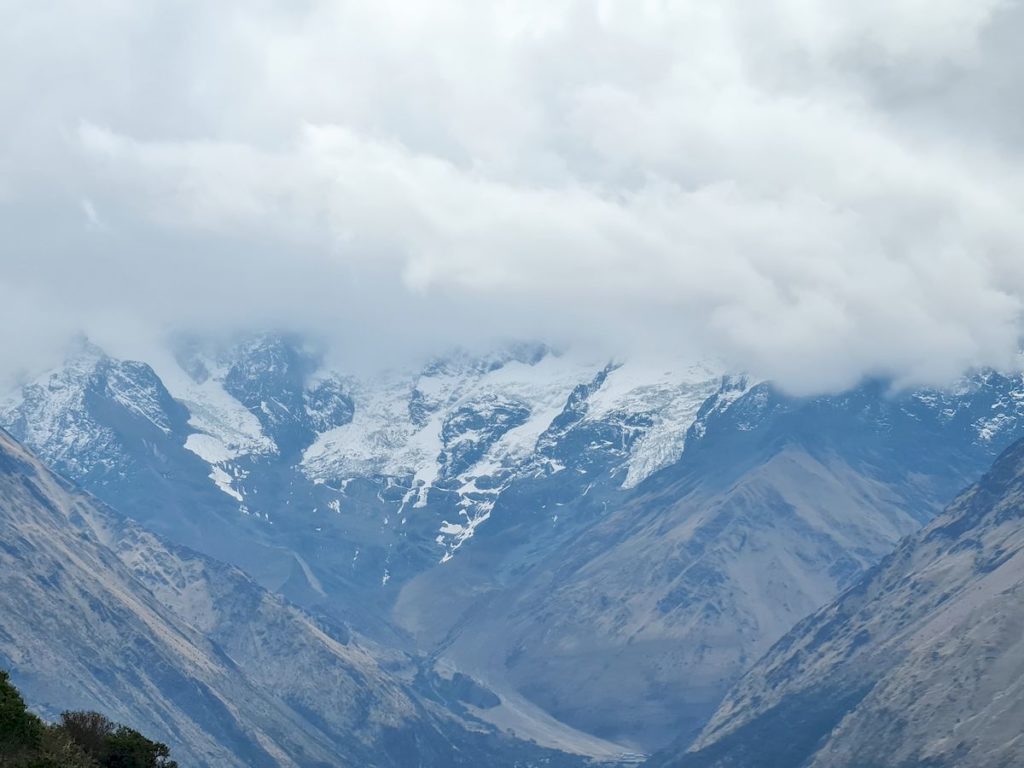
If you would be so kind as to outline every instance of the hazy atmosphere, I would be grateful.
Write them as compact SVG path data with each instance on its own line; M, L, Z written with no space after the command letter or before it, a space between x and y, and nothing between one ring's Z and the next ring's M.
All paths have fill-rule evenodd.
M3 370L8 375L40 366L78 331L127 354L175 331L229 332L271 327L312 332L352 359L420 355L500 337L594 346L616 356L690 350L779 381L793 392L833 390L877 374L908 384L948 382L970 366L1017 367L1024 289L1024 189L1020 145L1024 114L1017 92L1024 16L1017 5L996 0L805 2L374 2L8 2L0 42L0 233L4 242L0 320L9 331Z
M0 767L22 768L1008 768L1024 759L1024 0L0 0Z

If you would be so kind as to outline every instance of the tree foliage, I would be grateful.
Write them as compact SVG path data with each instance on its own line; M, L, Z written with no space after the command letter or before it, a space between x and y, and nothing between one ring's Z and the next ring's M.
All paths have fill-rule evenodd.
M7 673L0 670L0 768L177 768L177 764L170 759L169 748L164 744L150 740L134 729L115 723L98 712L64 712L58 724L47 724L30 712L17 689L11 684Z
M0 670L0 754L13 754L38 749L42 740L43 726L39 719L29 712L21 695L9 681L9 674Z

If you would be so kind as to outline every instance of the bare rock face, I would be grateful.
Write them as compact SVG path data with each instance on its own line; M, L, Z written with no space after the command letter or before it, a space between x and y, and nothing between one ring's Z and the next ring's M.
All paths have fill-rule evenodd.
M55 707L101 710L113 718L154 734L169 744L182 764L200 766L404 766L412 763L431 766L530 765L543 757L545 765L574 765L576 760L512 741L466 715L458 690L445 701L433 691L443 689L443 681L429 679L409 656L384 651L332 622L316 619L266 591L239 570L165 542L55 476L0 429L0 662L44 715L56 716ZM489 694L463 682L477 703Z
M683 768L711 766L776 766L780 768L866 766L969 766L981 768L1021 764L1024 759L1021 725L1024 713L1024 442L1018 442L1001 455L990 471L929 525L908 539L839 599L802 621L770 650L729 694L688 752L660 763Z

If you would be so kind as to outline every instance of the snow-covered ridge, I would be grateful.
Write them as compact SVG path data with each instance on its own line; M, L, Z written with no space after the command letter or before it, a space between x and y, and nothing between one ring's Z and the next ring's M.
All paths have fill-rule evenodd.
M626 462L627 472L623 487L634 487L656 471L678 460L683 452L688 429L693 424L701 405L720 388L721 371L707 364L694 364L677 367L656 366L650 363L625 364L610 372L603 386L588 400L588 419L626 419L637 414L649 414L652 423L634 445Z
M443 474L442 457L451 440L445 440L444 428L460 410L470 410L487 422L500 405L517 404L528 410L528 417L500 434L463 477L490 474L532 457L540 437L564 409L569 396L578 387L591 381L606 364L550 353L535 363L514 360L492 370L471 370L458 375L446 370L419 374L402 372L367 380L348 379L356 406L352 422L319 435L303 456L303 466L310 477L334 480L371 474L386 476L418 475L435 479ZM613 420L626 416L649 415L653 423L627 458L630 486L679 457L687 431L702 403L718 389L721 373L704 364L672 368L627 364L616 366L599 389L588 399L586 421ZM488 429L464 431L457 439L472 442L483 439ZM418 421L413 412L417 405L425 414Z
M562 465L538 455L538 441L565 410L574 391L593 382L607 365L605 361L583 360L571 354L546 353L487 362L470 359L440 362L418 372L398 372L367 380L348 380L355 407L352 422L319 435L303 455L303 471L315 481L337 484L358 476L401 478L409 489L402 509L424 507L431 489L440 481L457 490L459 502L438 528L437 543L445 549L443 559L448 559L490 515L496 498L517 475L539 471L558 472ZM678 458L684 449L685 435L702 402L719 388L721 373L708 365L680 364L672 366L628 363L616 365L586 400L580 424L607 422L610 426L638 430L642 433L622 454L623 485L629 488ZM608 446L594 446L593 450L606 451Z
M352 393L356 406L353 422L320 435L304 455L303 464L310 476L335 479L372 474L387 476L418 475L433 480L441 475L440 458L446 446L442 434L444 423L460 408L471 408L486 418L488 405L500 401L520 403L530 410L527 421L504 433L479 464L497 468L514 459L523 459L531 453L538 437L560 411L573 388L590 375L590 369L552 354L534 365L513 361L493 371L466 371L460 376L448 371L417 373L401 372L362 381L351 380ZM473 435L463 434L464 439L473 440Z
M21 438L50 457L62 453L108 463L119 461L114 434L89 416L85 393L101 367L107 396L152 424L208 464L210 481L248 512L247 477L261 465L293 462L309 482L337 489L340 497L327 504L341 509L347 483L361 477L405 492L393 518L398 524L427 505L433 489L444 488L441 499L456 499L448 511L434 509L440 558L449 558L489 516L498 496L518 477L562 472L558 441L573 438L573 448L611 463L620 486L631 487L681 456L687 431L702 403L720 387L721 373L712 366L681 362L653 364L633 360L617 364L554 352L539 345L514 345L483 356L458 352L418 368L357 377L325 367L287 340L265 335L228 349L191 348L152 353L146 364L114 361L87 344L63 366L16 394L0 413L5 424L21 420ZM172 436L164 400L152 388L163 388L184 410L188 423ZM565 412L572 402L573 417L566 422ZM288 446L303 446L298 454L288 453Z
M118 448L113 430L92 418L88 403L89 398L105 398L165 435L172 431L171 417L165 408L158 379L148 366L137 362L112 360L91 343L83 342L74 348L61 368L41 375L0 400L0 423L6 426L23 442L33 447L47 463L71 475L83 475L91 472L117 470L131 459Z
M265 435L257 418L223 388L228 365L209 356L194 355L189 359L191 374L183 368L181 363L169 354L154 355L152 365L172 396L186 406L190 414L189 425L197 432L197 439L190 439L186 446L212 465L250 454L271 455L278 449L273 441Z

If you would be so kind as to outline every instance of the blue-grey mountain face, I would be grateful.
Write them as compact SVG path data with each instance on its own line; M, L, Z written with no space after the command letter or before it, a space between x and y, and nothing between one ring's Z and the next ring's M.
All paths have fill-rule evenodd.
M706 367L593 364L528 345L482 358L459 354L417 370L366 378L329 370L293 340L265 335L219 353L194 348L151 365L120 363L90 349L0 406L0 420L50 462L106 501L175 540L242 567L271 589L347 622L385 642L434 654L439 668L461 670L494 690L504 702L480 715L537 740L599 755L615 749L587 733L646 752L702 725L725 690L783 631L833 597L951 499L957 488L977 478L996 452L1024 430L1021 380L988 374L965 381L957 392L892 395L878 383L838 396L798 400ZM101 370L126 371L115 388L92 386Z
M577 766L581 760L514 741L471 716L469 707L493 707L495 695L463 675L438 676L403 654L384 650L331 621L313 618L259 587L239 570L165 542L55 477L2 431L0 436L0 661L44 716L57 717L53 706L94 709L151 732L170 744L182 765L215 768L311 768L323 766L520 766Z
M466 670L524 694L563 721L606 738L650 748L701 726L729 685L790 626L837 594L892 548L897 540L931 518L964 484L978 477L996 452L1021 430L1016 395L1020 381L987 373L954 393L921 392L895 396L876 383L837 397L793 399L764 386L728 380L697 414L681 458L629 492L593 490L584 497L543 496L553 489L524 478L512 486L495 509L494 520L480 530L471 548L446 568L425 572L404 589L395 611L405 627L443 645L445 655ZM554 515L580 524L540 535L535 531ZM444 593L458 610L443 618L427 597ZM617 704L625 699L634 703L627 713Z
M270 336L263 336L242 344L235 350L223 379L223 389L257 418L264 434L272 441L282 456L293 457L311 444L317 434L351 422L354 404L337 380L327 379L311 384L310 379L316 368L316 359L302 351L299 340Z
M1024 716L1024 463L1024 441L1007 450L987 474L922 531L910 537L836 601L801 622L780 640L728 695L689 752L656 760L656 764L689 768L718 766L838 768L871 765L902 766L975 766L983 768L1021 764L1024 759L1020 725Z
M63 473L88 481L114 475L140 472L153 465L146 452L156 453L169 438L187 430L188 410L172 398L151 368L144 363L116 361L106 357L95 347L87 347L65 369L41 382L28 385L22 391L22 403L9 417L10 429L28 439L47 444L50 462Z

